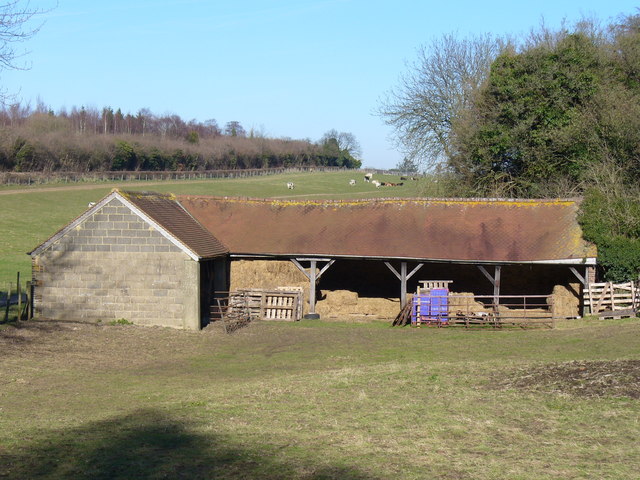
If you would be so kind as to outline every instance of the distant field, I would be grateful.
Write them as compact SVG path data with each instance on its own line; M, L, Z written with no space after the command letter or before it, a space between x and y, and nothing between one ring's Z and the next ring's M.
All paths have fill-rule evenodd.
M15 282L16 272L20 271L23 278L30 277L30 257L26 254L86 209L88 203L101 199L115 187L134 190L148 190L166 193L225 196L241 196L265 198L329 198L333 199L354 198L411 197L420 195L421 183L416 181L405 181L403 186L376 189L372 184L363 182L361 172L301 173L232 179L194 180L155 182L132 182L64 185L56 184L23 188L3 187L0 191L0 289L5 289L6 282ZM375 176L382 181L399 183L399 176ZM295 183L295 189L289 191L285 184L290 181ZM353 178L357 181L354 187L347 183Z

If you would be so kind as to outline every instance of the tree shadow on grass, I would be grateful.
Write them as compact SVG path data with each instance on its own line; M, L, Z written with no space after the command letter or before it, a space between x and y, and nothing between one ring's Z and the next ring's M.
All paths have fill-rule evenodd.
M45 432L36 439L26 439L24 445L9 453L0 446L0 479L74 479L78 480L127 479L145 480L158 479L248 479L288 479L327 480L331 479L374 480L371 476L350 467L334 466L287 463L269 456L267 447L263 451L253 450L214 434L202 434L191 432L184 424L154 410L142 410L126 416L93 423L77 428L61 431Z

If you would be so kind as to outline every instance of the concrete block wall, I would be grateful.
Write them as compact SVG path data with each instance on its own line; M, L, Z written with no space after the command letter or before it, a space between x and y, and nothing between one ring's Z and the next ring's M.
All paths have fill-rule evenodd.
M109 322L123 317L136 324L195 329L200 328L199 293L199 264L116 198L111 201L51 245L34 259L34 279L36 283L36 313L44 318Z

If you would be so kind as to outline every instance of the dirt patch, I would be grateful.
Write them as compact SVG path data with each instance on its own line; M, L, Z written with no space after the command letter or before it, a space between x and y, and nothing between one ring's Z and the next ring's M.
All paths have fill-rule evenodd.
M552 393L566 394L583 397L628 397L640 400L640 360L617 360L615 361L576 361L544 365L531 369L530 368L518 370L509 375L494 378L495 386L499 388L512 388L533 391L540 391Z

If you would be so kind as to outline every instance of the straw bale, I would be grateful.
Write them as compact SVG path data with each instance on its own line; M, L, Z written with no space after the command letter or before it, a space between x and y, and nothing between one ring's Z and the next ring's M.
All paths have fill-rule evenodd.
M267 289L273 289L283 286L294 286L307 287L308 292L308 281L304 274L290 261L245 260L235 260L231 262L231 290L256 288Z
M400 304L398 299L361 297L355 292L347 291L324 291L323 289L322 294L323 299L317 302L316 307L316 312L326 319L335 318L341 319L366 318L393 319L398 313L400 309Z
M358 293L346 290L331 291L327 290L323 290L322 294L327 302L332 305L338 305L342 306L349 305L357 305L359 300Z
M577 282L569 285L569 287L562 285L555 285L552 292L552 299L554 306L554 312L557 317L574 317L579 315L580 299L576 293L580 292L580 286Z
M449 312L451 316L461 311L464 315L484 312L488 313L492 310L486 307L483 303L474 300L474 293L470 292L452 292L449 301Z

